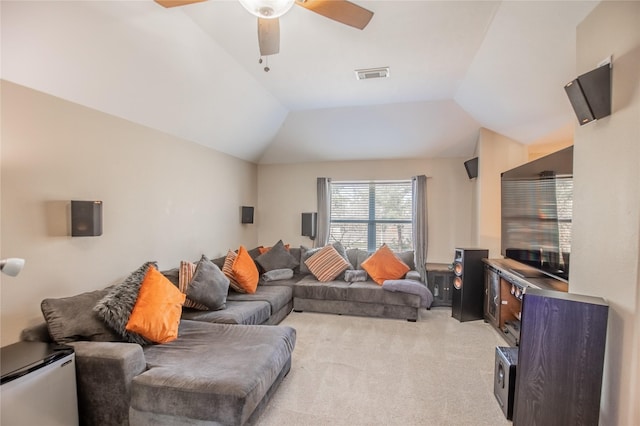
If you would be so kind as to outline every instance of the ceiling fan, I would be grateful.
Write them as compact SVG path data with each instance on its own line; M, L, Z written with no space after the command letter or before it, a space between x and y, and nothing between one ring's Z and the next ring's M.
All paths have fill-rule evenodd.
M252 14L258 17L258 38L261 57L279 53L280 42L279 17L285 14L295 4L330 19L361 30L365 28L373 16L373 12L346 0L239 0L242 5ZM165 7L176 7L201 2L207 0L154 0L159 4Z

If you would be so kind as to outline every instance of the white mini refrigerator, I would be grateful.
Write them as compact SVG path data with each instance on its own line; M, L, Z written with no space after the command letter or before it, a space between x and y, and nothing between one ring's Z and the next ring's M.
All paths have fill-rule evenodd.
M4 426L21 425L29 426L38 425L60 425L69 426L78 425L78 417L74 351L72 347L36 342L20 342L1 348L0 360L2 373L0 390L1 416L0 424Z

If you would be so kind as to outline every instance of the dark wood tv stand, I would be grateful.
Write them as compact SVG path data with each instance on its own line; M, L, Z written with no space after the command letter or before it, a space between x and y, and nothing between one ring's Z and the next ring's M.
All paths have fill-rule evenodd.
M533 268L510 259L484 259L485 267L485 285L484 314L485 320L497 328L510 346L519 346L519 333L522 304L522 296L528 287L564 292L568 292L568 283L548 276Z

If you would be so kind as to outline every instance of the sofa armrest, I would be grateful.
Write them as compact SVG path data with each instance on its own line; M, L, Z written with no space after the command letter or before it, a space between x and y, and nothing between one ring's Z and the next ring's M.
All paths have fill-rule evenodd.
M93 425L128 425L128 417L132 378L146 370L146 362L142 348L139 344L114 342L92 342L80 341L68 344L75 349L76 369L76 375L80 424Z
M34 326L29 327L22 330L20 336L20 341L37 342L42 342L49 343L53 342L48 330L46 322L42 322Z
M422 280L419 272L415 270L410 270L412 271L407 272L405 276L405 278L422 282Z

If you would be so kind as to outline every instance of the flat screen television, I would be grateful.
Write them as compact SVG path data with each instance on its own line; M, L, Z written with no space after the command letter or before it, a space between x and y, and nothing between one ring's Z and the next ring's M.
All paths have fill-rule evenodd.
M530 266L544 274L566 281L569 277L571 244L572 207L573 193L573 146L572 146L502 173L501 179L501 251L503 256Z

